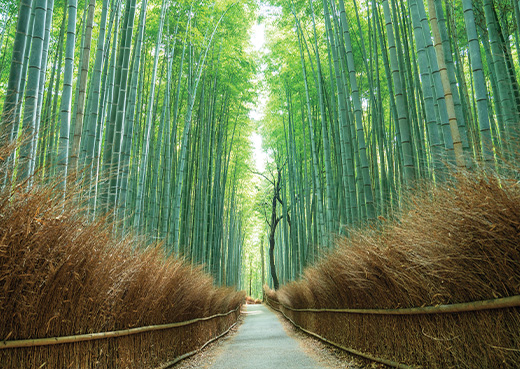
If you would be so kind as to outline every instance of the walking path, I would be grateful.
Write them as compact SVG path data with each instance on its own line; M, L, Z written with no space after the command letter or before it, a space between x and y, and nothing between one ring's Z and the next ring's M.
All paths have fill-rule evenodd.
M265 369L325 369L316 360L305 353L296 340L287 335L276 315L263 305L247 305L245 313L246 317L238 332L224 346L222 352L210 369L240 369L244 368Z

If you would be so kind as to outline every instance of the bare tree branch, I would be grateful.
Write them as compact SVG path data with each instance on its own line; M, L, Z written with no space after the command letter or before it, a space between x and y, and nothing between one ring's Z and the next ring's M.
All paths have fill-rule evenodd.
M275 185L274 181L265 176L263 173L258 172L254 171L249 171L252 173L263 177L264 178L274 186Z

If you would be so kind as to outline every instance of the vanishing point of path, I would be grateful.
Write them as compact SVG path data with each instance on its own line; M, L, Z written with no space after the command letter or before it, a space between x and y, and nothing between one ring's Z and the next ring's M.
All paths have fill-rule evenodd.
M240 368L269 369L275 368L286 369L322 369L326 368L309 355L302 349L297 340L289 336L285 331L276 315L263 305L247 305L244 313L246 317L238 332L222 347L222 351L210 369L236 369Z

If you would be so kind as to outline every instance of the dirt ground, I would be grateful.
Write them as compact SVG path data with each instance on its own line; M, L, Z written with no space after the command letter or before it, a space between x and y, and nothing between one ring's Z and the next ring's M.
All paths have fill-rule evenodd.
M373 363L357 357L338 349L302 332L296 328L279 313L271 309L277 316L287 334L298 341L299 345L303 350L307 354L313 358L322 366L326 368L337 369L373 369L384 368L384 365ZM242 325L246 315L242 314L239 319L239 323L223 338L209 345L198 354L191 357L172 367L178 369L210 369L216 361L225 350L226 345L237 333ZM251 364L244 363L244 367L255 369Z

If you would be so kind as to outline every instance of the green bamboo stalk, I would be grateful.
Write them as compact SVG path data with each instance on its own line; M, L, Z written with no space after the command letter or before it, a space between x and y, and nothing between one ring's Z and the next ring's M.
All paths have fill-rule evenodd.
M20 0L17 25L13 46L11 68L9 74L3 109L1 122L2 132L13 132L18 123L15 120L15 112L21 98L19 94L20 85L22 77L22 70L23 62L26 46L26 40L29 28L32 3L33 0ZM16 138L11 134L10 140Z
M478 113L478 119L480 130L482 150L484 160L488 165L494 161L493 154L493 143L490 130L487 89L484 74L479 42L475 24L475 19L471 0L463 0L464 19L465 23L471 61L472 73L475 85L475 91Z
M74 51L76 32L77 0L68 0L68 18L67 35L65 55L65 66L63 88L60 111L60 119L61 123L60 128L59 153L58 160L58 166L62 182L60 182L60 189L65 195L67 187L67 183L69 151L69 140L72 92L72 86L74 62Z
M366 207L367 220L371 221L375 219L375 209L373 201L373 192L368 163L368 159L366 151L365 136L362 120L362 109L357 80L349 28L346 17L346 13L343 0L339 0L340 19L340 23L344 38L348 71L354 108L354 115L356 124L357 136L357 140L360 158L360 169L362 177L364 192L364 203Z
M397 58L397 52L395 42L389 5L387 0L383 0L383 5L390 57L390 64L394 89L400 134L403 155L404 175L405 186L411 187L415 177L415 166L413 157L410 127L410 124L406 104L404 100L404 95L400 72L400 67Z
M430 16L430 22L434 40L434 47L436 51L437 61L439 68L444 97L447 109L450 129L453 142L456 163L458 167L465 167L465 161L461 136L458 125L450 82L445 61L444 51L437 20L437 16L435 10L435 5L434 0L428 0Z
M43 55L45 25L47 9L47 0L37 0L34 4L35 18L34 27L32 36L31 51L28 69L27 85L25 91L25 102L23 118L23 129L22 134L26 140L22 145L20 152L20 161L21 169L19 174L22 181L32 176L33 171L31 170L32 166L34 147L36 143L35 139L36 129L36 122L38 106L38 93Z

